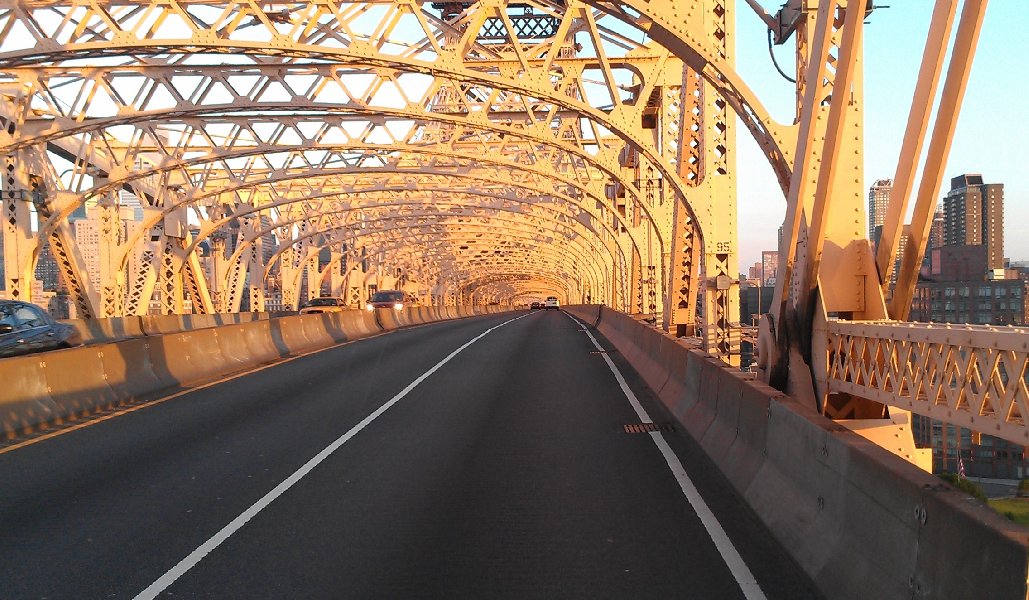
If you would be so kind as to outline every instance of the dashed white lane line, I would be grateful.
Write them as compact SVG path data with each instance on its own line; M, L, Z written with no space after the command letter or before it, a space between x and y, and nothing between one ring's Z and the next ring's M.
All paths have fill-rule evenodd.
M766 598L758 583L737 550L687 474L681 462L670 447L660 431L652 431L649 435L661 453L687 500L701 521L707 532L739 586L747 600L765 600ZM599 351L629 402L643 423L652 423L651 418L627 384L621 373L596 339L584 324L566 312L564 313L579 325Z
M136 596L134 600L148 600L156 597L197 564L211 552L245 525L249 521L298 482L353 437L402 399L416 387L458 354L493 331L510 323L530 315L526 314L503 322L487 330L463 344L409 384L389 400L329 445L232 521Z

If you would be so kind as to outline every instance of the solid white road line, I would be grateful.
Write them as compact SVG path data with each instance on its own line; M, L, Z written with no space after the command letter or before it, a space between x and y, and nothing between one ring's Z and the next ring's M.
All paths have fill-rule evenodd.
M670 447L661 432L650 432L651 438L661 453L689 503L705 528L746 598L750 600L765 600L765 596L758 583L709 507L703 499L687 474L681 462ZM595 347L602 352L602 356L629 402L643 423L652 423L651 418L627 384L623 376L600 344L584 324L566 312L567 316L580 325Z
M135 597L135 600L147 600L155 598L260 512L288 490L343 445L403 398L416 387L462 351L491 332L512 322L528 316L527 314L503 322L485 331L459 347L409 384L402 390L311 459L255 503Z

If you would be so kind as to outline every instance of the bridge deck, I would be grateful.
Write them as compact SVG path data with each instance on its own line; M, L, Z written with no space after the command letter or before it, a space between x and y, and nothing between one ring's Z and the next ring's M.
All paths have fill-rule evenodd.
M628 432L625 426L641 423L604 359L575 321L556 311L489 316L412 328L323 351L204 388L29 445L10 445L0 452L0 528L7 552L0 554L0 573L6 598L130 598L146 589L189 597L250 598L318 597L449 598L734 598L757 590L736 580L741 568L722 555L679 485L655 440L666 440L764 593L769 598L817 597L810 586L681 431ZM629 368L614 353L610 355L655 423L669 420ZM443 363L445 357L486 331L485 335Z

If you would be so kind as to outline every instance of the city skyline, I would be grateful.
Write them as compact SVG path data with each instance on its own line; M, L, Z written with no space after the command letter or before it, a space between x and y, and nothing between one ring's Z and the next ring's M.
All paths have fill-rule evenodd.
M985 182L1005 184L1005 221L1009 224L1004 255L1014 261L1029 259L1029 172L1021 165L1029 154L1029 145L1014 115L1029 94L1029 77L1008 75L1010 58L1019 48L1029 46L1020 32L1029 21L1020 4L1012 2L993 2L988 8L938 199L940 209L951 178L966 173L981 173ZM931 2L892 3L889 8L878 8L866 19L864 67L865 126L864 187L865 194L876 180L893 179L933 6ZM776 227L782 222L786 201L764 157L742 125L737 128L738 147L739 265L758 263L761 251L776 249ZM737 1L737 69L775 118L782 123L793 122L795 86L778 75L769 57L765 26L744 1ZM780 66L789 74L793 73L793 41L773 50ZM773 15L782 4L779 0L759 0L766 11Z

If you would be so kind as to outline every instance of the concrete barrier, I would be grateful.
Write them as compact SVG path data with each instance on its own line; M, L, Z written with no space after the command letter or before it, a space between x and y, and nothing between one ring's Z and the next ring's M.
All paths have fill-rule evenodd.
M62 420L90 414L100 409L106 409L116 404L120 400L108 383L99 352L96 348L84 348L79 351L57 351L40 356L45 360L44 370L48 394L53 403L55 412L53 419L58 422Z
M402 325L399 312L391 308L377 308L372 312L374 312L377 322L382 330L389 331L400 328Z
M601 316L601 305L569 305L562 308L567 312L579 319L594 327L598 326Z
M212 329L202 329L193 331L152 337L150 347L163 356L163 363L172 379L178 386L188 386L211 379L221 374L231 372L231 365L222 354L217 339L217 333Z
M381 332L373 311L360 310L340 312L343 330L345 331L350 339L358 339Z
M106 338L113 341L38 354L0 359L0 423L4 435L10 438L37 428L128 402L149 398L291 356L380 333L383 329L372 311L349 311L268 319L257 312L238 315L194 315L163 317L131 317L79 322L77 328L94 333L93 342ZM456 316L456 311L416 306L402 322L393 310L382 312L394 316L389 322L391 328L401 327L403 323ZM191 328L171 334L158 331ZM133 337L115 341L126 335Z
M101 319L77 319L61 321L75 328L81 344L91 344L118 341L145 336L142 327L141 317L135 316Z
M30 432L43 423L47 423L56 417L58 413L56 405L50 397L45 374L45 360L41 354L3 359L0 381L4 382L0 390L0 408L4 433L8 439L21 432Z
M177 385L165 369L159 370L155 363L154 354L151 350L152 341L146 338L138 338L116 343L102 344L92 348L100 355L102 371L120 403L141 399L171 389ZM71 351L78 352L80 348Z
M117 341L139 337L177 333L194 329L207 328L269 319L268 313L216 313L214 314L126 316L98 319L74 319L61 321L74 327L79 335L79 342L85 345Z
M319 317L316 313L311 315L300 315L284 317L277 319L281 328L281 336L287 350L290 355L300 354L316 348L317 343L308 336L309 330L303 326L304 320Z
M686 430L699 444L774 536L827 597L849 599L886 598L1026 598L1029 544L1025 529L1014 524L981 503L777 391L723 365L716 359L671 340L663 333L607 308L565 307L567 311L585 321L595 314L600 332L624 355Z

